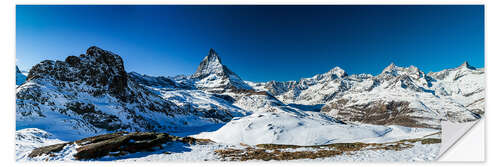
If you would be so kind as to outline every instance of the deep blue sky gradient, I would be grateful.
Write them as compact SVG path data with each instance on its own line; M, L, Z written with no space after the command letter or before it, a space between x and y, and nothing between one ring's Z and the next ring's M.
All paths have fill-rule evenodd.
M438 6L16 6L16 59L20 68L25 70L45 59L61 60L70 55L78 55L85 52L88 47L95 45L118 54L124 59L126 70L157 76L189 75L193 73L210 48L214 48L219 54L224 64L243 78L250 81L287 80L296 80L316 74L323 73L336 66L341 67L350 74L364 73L377 74L386 66L393 62L399 66L415 65L425 72L434 71L455 67L466 61L477 67L484 67L484 6L480 5L442 5Z

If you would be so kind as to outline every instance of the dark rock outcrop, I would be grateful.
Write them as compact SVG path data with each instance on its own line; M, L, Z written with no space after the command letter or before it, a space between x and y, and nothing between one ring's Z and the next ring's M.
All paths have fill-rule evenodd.
M69 143L61 143L63 144L59 144L51 145L34 149L34 150L27 156L31 158L39 156L46 154L50 155L50 154L61 151L66 145L71 144Z
M182 109L142 86L129 79L124 67L122 58L114 53L93 46L87 49L86 53L79 56L69 56L63 61L46 60L36 65L30 70L27 81L34 84L18 87L16 94L16 112L21 115L18 119L42 119L46 116L45 112L57 112L72 120L78 121L80 125L74 125L80 129L84 128L89 132L97 132L102 130L111 131L122 129L144 131L158 131L165 128L164 123L156 121L158 116L170 117L178 113L184 113ZM146 113L160 113L153 117Z
M31 80L39 78L51 78L59 81L76 82L82 83L83 82L99 90L105 90L110 92L114 96L125 101L128 92L127 87L128 82L127 78L128 76L125 71L121 57L111 52L103 50L97 47L93 46L87 49L86 54L83 54L78 57L74 56L70 56L65 59L65 61L58 61L46 60L34 66L30 71L27 80Z
M89 137L72 142L52 145L38 148L32 151L28 156L32 158L46 154L49 155L61 151L66 146L70 144L75 144L80 146L76 149L77 153L73 155L77 160L84 160L95 159L107 156L121 156L136 152L151 151L164 148L165 144L171 142L180 142L186 144L207 144L213 142L206 139L197 139L190 137L179 137L170 135L166 133L146 132L129 132L121 131L118 132Z

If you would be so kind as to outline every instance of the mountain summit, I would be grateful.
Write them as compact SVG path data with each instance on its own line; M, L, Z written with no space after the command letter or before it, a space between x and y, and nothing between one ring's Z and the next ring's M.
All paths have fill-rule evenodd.
M234 75L239 78L236 74L223 65L220 58L213 48L211 48L208 55L204 58L198 67L196 71L192 76L194 78L203 78L208 76L212 74L214 74L218 76L226 77L230 75Z
M476 68L472 66L466 61L457 68L465 68L473 70L476 70Z
M204 58L198 67L196 71L190 78L197 80L195 84L197 88L199 88L211 91L224 91L230 89L234 90L237 89L242 89L251 90L252 88L245 83L238 75L233 72L223 64L220 58L213 48L211 48L208 55Z

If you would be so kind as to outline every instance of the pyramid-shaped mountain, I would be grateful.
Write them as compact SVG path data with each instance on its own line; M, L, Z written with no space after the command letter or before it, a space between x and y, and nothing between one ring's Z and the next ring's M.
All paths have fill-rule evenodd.
M202 61L198 67L196 72L190 77L195 80L195 85L197 88L215 92L220 92L230 90L252 90L252 88L245 83L238 75L233 72L227 67L223 65L221 59L215 51L214 49L210 49L209 53Z

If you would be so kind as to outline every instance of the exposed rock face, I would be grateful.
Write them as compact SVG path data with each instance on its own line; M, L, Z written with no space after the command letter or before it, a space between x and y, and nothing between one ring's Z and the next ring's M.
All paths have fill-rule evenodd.
M390 124L394 124L412 127L428 127L435 128L439 127L441 120L448 120L456 122L465 122L479 119L484 108L484 94L480 94L484 89L484 79L481 71L465 63L458 68L445 70L441 72L425 74L417 68L413 66L407 68L399 67L392 64L385 68L382 73L371 79L379 83L369 91L350 91L342 96L338 96L332 101L326 104L322 110L329 113L338 119L346 121L351 121L385 125ZM453 95L450 91L456 91L457 94ZM460 76L464 78L456 80L457 76ZM445 77L451 75L451 77Z
M234 75L234 73L228 69L228 68L223 65L218 55L213 48L211 48L208 55L204 58L198 67L196 71L192 76L194 78L203 78L208 76L209 75L214 74L219 76L223 76Z
M72 56L67 57L64 62L60 61L53 61L49 60L43 61L39 64L35 65L30 71L27 79L28 81L40 78L47 79L53 79L58 81L75 82L80 83L84 82L88 85L98 90L108 91L114 96L125 101L129 91L128 89L127 74L124 69L123 64L123 60L117 55L94 46L93 46L88 49L86 54L83 54L78 57Z
M34 149L34 150L27 156L31 158L39 156L46 154L49 154L61 151L62 149L70 143L61 143L63 144L59 144L51 145Z
M295 103L306 104L302 102L319 104L320 103L324 103L329 100L334 96L344 91L349 87L349 83L342 81L349 76L344 70L338 67L336 67L325 73L316 75L310 78L303 78L298 81L292 81L280 82L274 81L266 82L264 87L270 94L287 103ZM314 90L309 88L313 87L317 88ZM323 89L323 91L319 91L316 89Z
M75 129L77 134L89 134L102 133L108 131L126 130L149 131L158 131L187 124L183 119L200 120L205 122L227 120L231 118L231 114L214 112L205 113L187 106L180 107L173 103L163 98L157 92L135 82L144 79L133 75L130 79L123 66L123 61L120 56L93 46L88 49L86 53L79 56L68 56L65 61L56 61L46 60L36 65L31 69L26 83L18 87L16 93L16 123L22 127L31 127L40 124L57 124L46 127L51 128L59 127L63 129ZM164 85L169 84L173 86L182 87L171 82L166 78L162 78L148 84L159 84ZM178 114L181 118L175 118ZM59 130L44 129L50 131Z
M161 76L155 77L140 74L135 72L131 72L130 74L129 72L129 78L135 82L146 86L155 87L165 88L174 89L193 89L192 86L176 82L175 80L170 78Z
M118 132L114 134L108 134L84 139L74 142L76 143L80 143L81 147L77 148L77 152L74 156L77 160L88 159L93 159L102 157L110 154L110 152L117 152L117 156L140 151L148 151L153 150L154 147L159 147L167 142L172 141L174 138L169 135L165 133L143 132L138 132L126 134L125 132Z
M172 136L166 133L144 132L130 132L121 131L118 132L94 136L82 139L67 143L64 143L46 146L34 149L29 155L30 158L45 155L43 154L49 155L60 151L65 147L73 144L77 145L76 152L73 156L78 160L84 160L95 159L107 156L121 156L141 151L153 151L156 149L162 149L166 143L175 142L179 142L187 144L205 144L212 141L206 140L196 139L189 137L182 137Z
M426 74L415 66L405 67L399 67L392 63L383 70L379 75L373 76L368 74L348 75L341 69L337 67L323 74L316 75L310 78L304 78L299 81L251 83L257 89L262 89L267 91L278 99L289 104L313 105L324 104L323 112L327 113L340 120L387 125L393 124L414 127L438 127L441 120L449 120L459 122L477 120L484 111L484 71L470 66L467 62L458 67L437 72ZM392 112L403 108L406 111ZM390 117L383 120L383 116ZM393 108L397 106L402 108Z
M202 61L198 67L196 71L190 78L195 80L195 86L200 89L215 92L223 92L229 90L235 90L242 89L251 90L252 88L245 83L241 78L224 65L222 63L220 58L214 49L210 49L209 53Z
M308 115L310 110L332 122L357 122L382 125L399 125L411 127L420 127L439 128L440 120L449 120L457 122L476 120L484 113L484 70L475 68L466 63L457 68L444 70L440 72L426 74L414 66L401 67L391 64L379 74L374 76L367 74L349 75L338 66L325 73L302 79L298 81L254 83L243 80L224 65L216 52L212 48L192 76L160 77L152 77L132 72L127 74L123 67L123 60L117 55L92 46L84 55L67 57L65 61L44 61L32 68L27 82L17 88L16 122L19 127L32 127L42 125L51 129L43 129L51 132L55 131L74 132L86 136L124 130L131 131L165 131L230 121L235 117L242 117L261 112L283 112L301 116Z

